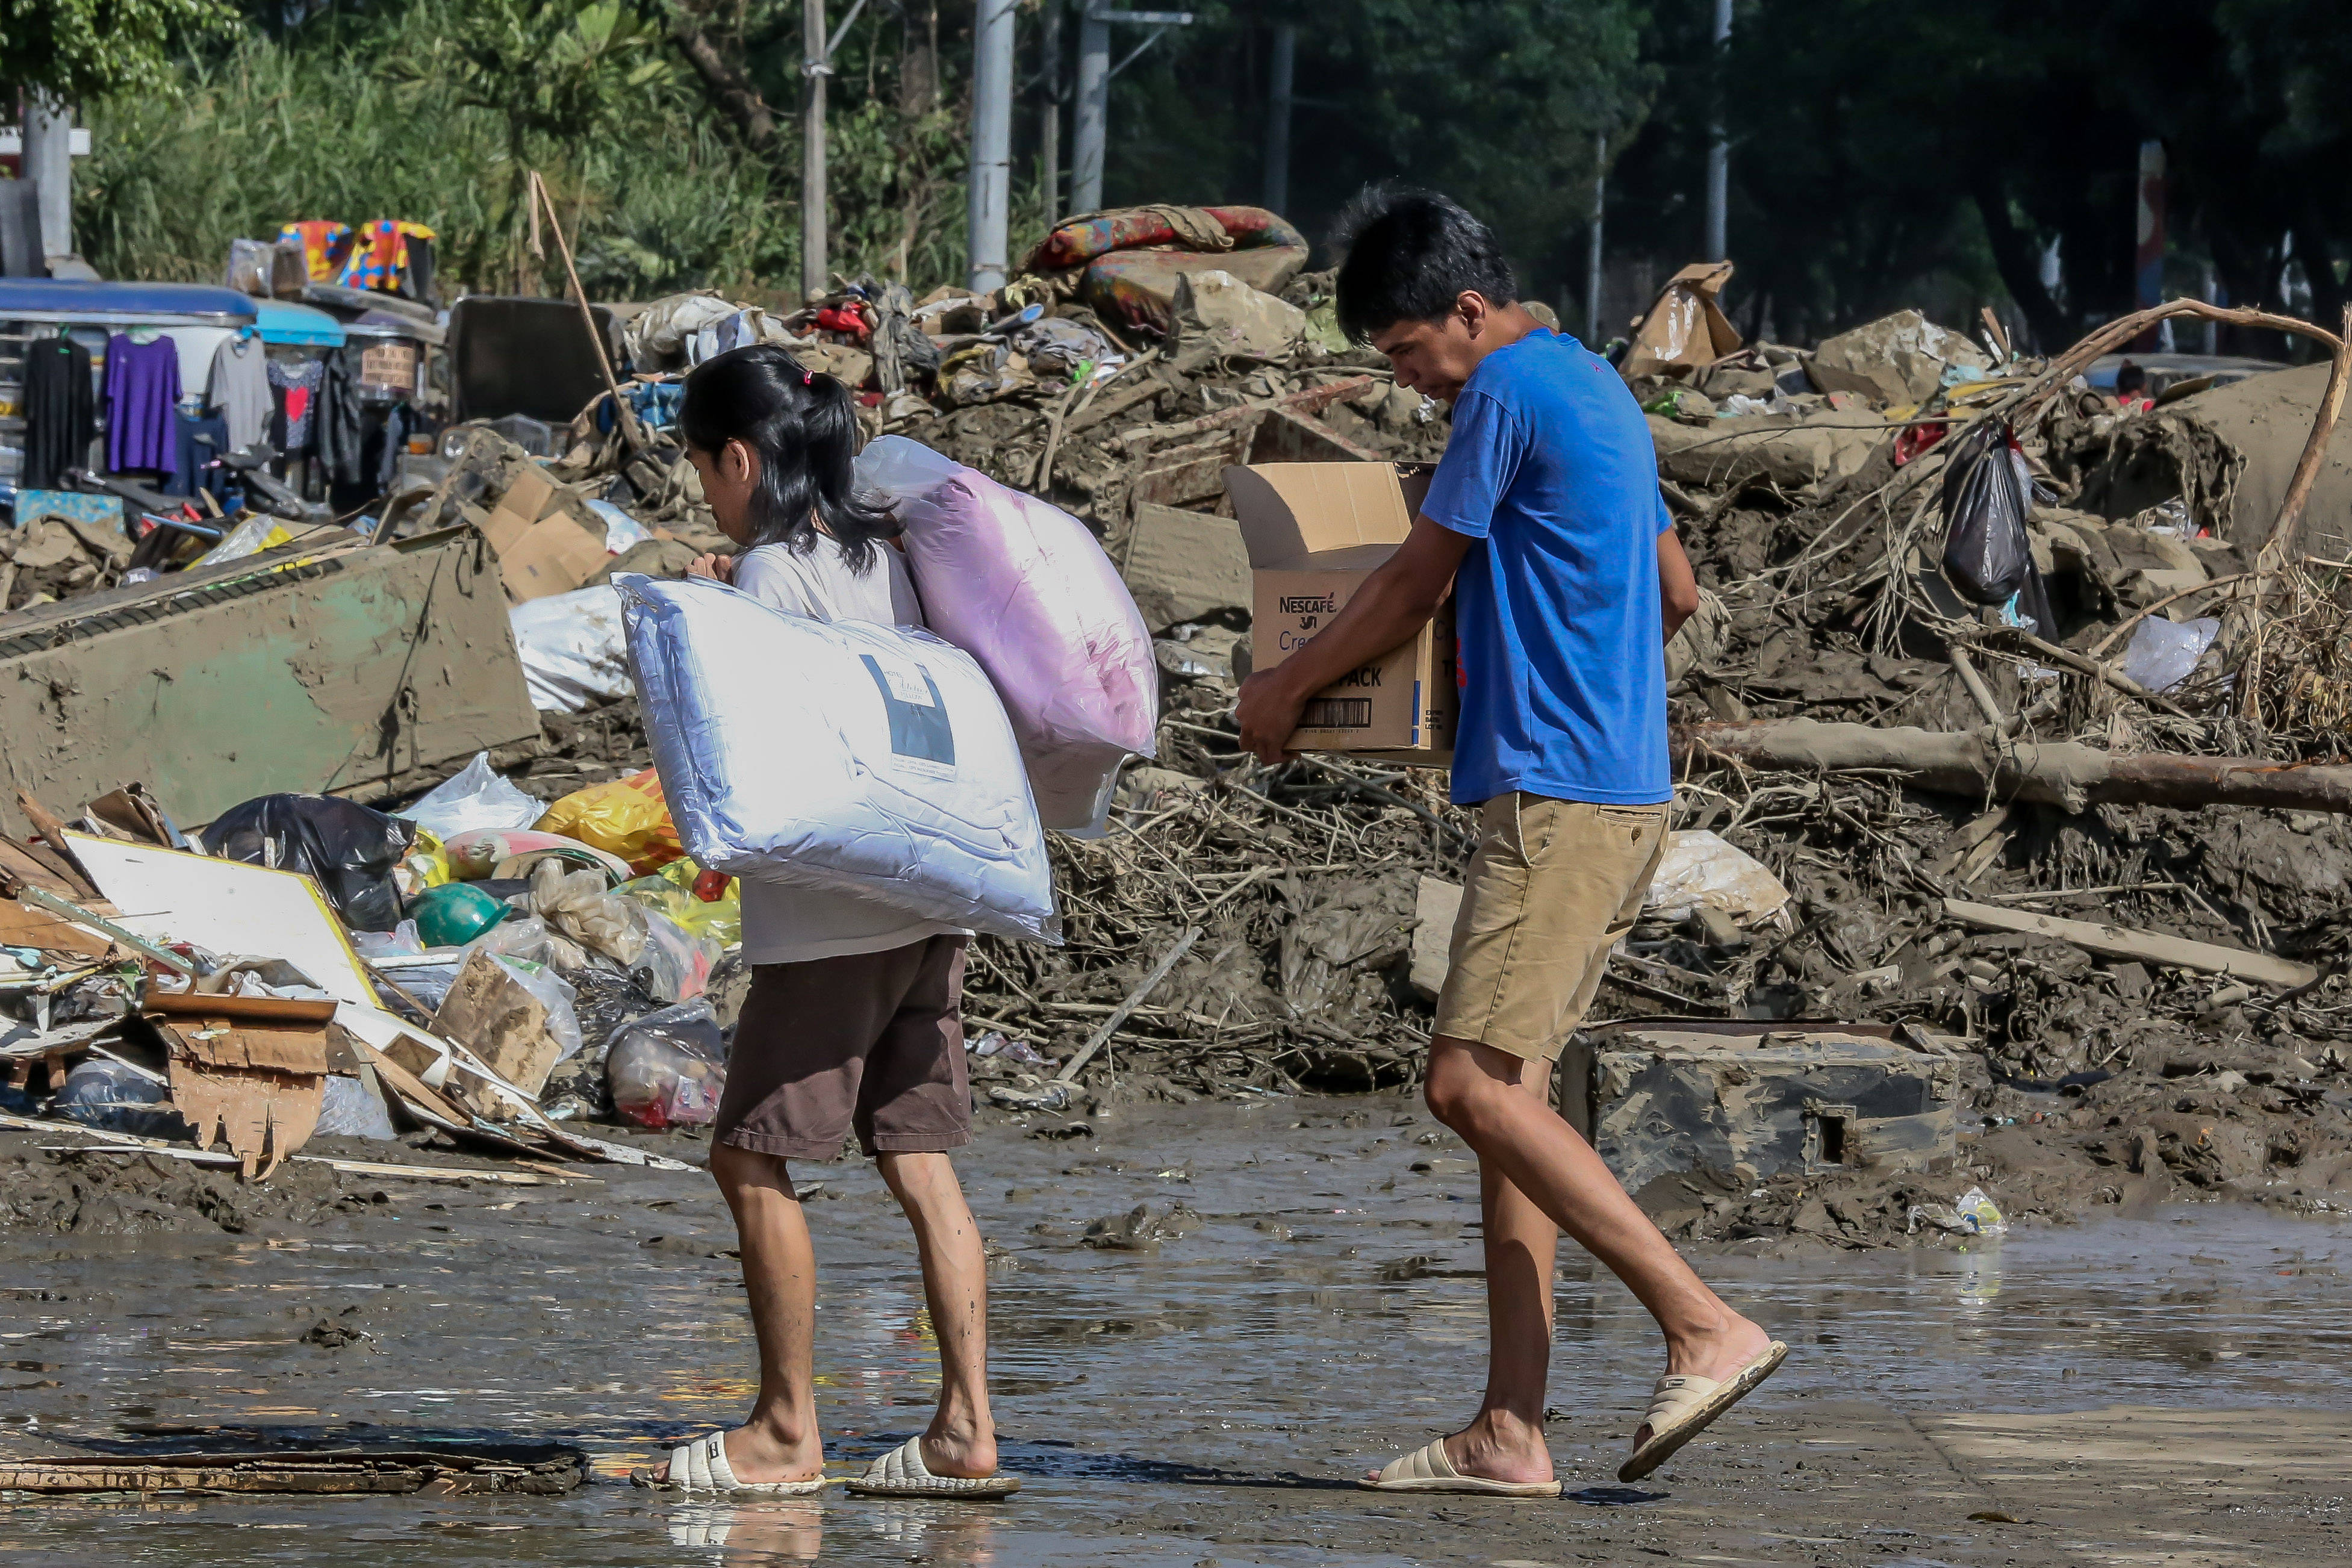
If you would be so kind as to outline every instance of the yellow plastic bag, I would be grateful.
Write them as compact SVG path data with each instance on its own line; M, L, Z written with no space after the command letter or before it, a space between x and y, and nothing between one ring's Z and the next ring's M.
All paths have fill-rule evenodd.
M440 839L428 829L418 827L408 853L394 868L394 879L404 901L416 898L429 888L443 885L456 879L455 870Z
M649 769L635 775L589 787L561 798L533 825L535 831L560 834L618 857L641 877L681 858L684 851L656 772Z
M741 937L741 912L737 879L721 873L706 873L690 856L669 862L655 873L622 884L618 892L662 913L690 934L709 939L723 948L736 945ZM717 897L703 896L715 891Z

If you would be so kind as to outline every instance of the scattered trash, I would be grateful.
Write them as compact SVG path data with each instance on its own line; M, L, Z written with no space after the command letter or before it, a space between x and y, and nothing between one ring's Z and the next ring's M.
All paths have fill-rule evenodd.
M468 765L395 815L431 833L444 843L469 831L527 828L537 820L545 809L541 803L522 792L491 768L487 752L478 752Z
M2221 623L2214 617L2201 617L2177 624L2158 615L2139 622L2119 664L2122 676L2149 692L2168 692L2187 682L2220 633Z
M706 1125L715 1118L725 1080L725 1047L716 1017L707 1002L695 1001L650 1013L615 1030L608 1049L606 1069L614 1108L628 1120L650 1128Z
M296 870L313 879L336 911L355 930L383 931L394 929L402 918L400 898L392 873L406 854L416 829L402 821L348 800L324 795L281 795L260 797L226 812L204 832L204 847L210 856L268 868Z

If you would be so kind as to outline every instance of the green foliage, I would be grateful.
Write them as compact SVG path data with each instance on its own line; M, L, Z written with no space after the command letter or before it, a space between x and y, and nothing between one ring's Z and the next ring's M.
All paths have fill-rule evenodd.
M485 7L430 0L364 23L305 31L283 44L248 34L222 58L185 66L170 90L99 104L93 153L79 172L77 224L85 252L107 277L217 280L232 237L270 236L284 222L322 216L352 223L398 216L433 227L447 287L510 290L519 259L543 293L563 287L553 245L542 262L522 250L519 179L526 160L541 166L568 231L577 229L583 279L606 298L639 297L691 286L744 287L791 269L794 230L772 171L741 155L673 84L638 77L647 58L616 60L609 75L638 106L621 105L598 133L562 137L549 126L596 124L610 100L570 89L512 112L482 104L484 77L460 69L437 75L405 68L464 30Z
M0 0L0 88L42 89L66 100L92 100L153 89L166 82L171 75L170 51L183 40L234 32L239 18L230 0Z

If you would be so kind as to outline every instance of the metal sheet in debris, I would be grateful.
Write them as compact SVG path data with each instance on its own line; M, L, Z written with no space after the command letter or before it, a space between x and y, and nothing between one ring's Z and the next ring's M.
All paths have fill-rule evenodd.
M288 547L212 571L170 574L152 584L0 616L0 827L19 837L30 830L14 798L21 788L63 814L135 779L152 788L184 826L194 828L250 797L276 792L338 792L537 735L495 561L472 531L457 531L394 546Z
M1748 1181L1788 1171L1822 1173L1839 1169L1924 1170L1953 1157L1959 1083L1957 1064L1941 1053L1916 1047L1885 1026L1653 1018L1586 1030L1563 1059L1569 1086L1581 1086L1580 1126L1627 1188L1636 1190L1660 1175L1705 1168Z

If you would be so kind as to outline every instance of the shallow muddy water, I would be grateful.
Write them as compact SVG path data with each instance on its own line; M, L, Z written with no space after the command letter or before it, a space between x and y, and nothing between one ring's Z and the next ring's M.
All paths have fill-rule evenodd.
M279 1237L0 1237L0 1446L12 1452L236 1439L250 1427L385 1442L489 1434L574 1441L595 1456L597 1482L556 1500L180 1500L0 1505L0 1563L1479 1563L1508 1568L1590 1562L2270 1564L2351 1559L2352 1329L2345 1310L2352 1226L2201 1205L2087 1227L2028 1228L1966 1250L1703 1259L1702 1271L1794 1350L1768 1387L1641 1488L1617 1488L1612 1472L1659 1363L1648 1320L1611 1278L1563 1249L1550 1437L1570 1497L1541 1503L1366 1495L1351 1478L1467 1417L1482 1384L1484 1337L1475 1173L1411 1101L1383 1099L1186 1106L1097 1121L1097 1138L1043 1139L995 1125L959 1162L992 1245L992 1366L1005 1462L1030 1479L1020 1497L999 1507L863 1500L691 1503L621 1480L669 1443L740 1418L753 1365L729 1227L707 1177L606 1169L604 1183L561 1189L384 1185L394 1203ZM908 1234L867 1165L801 1166L821 1260L819 1397L835 1471L850 1471L923 1424L937 1381ZM1198 1214L1151 1252L1081 1246L1087 1226L1142 1205ZM322 1319L366 1336L331 1349L303 1340Z

